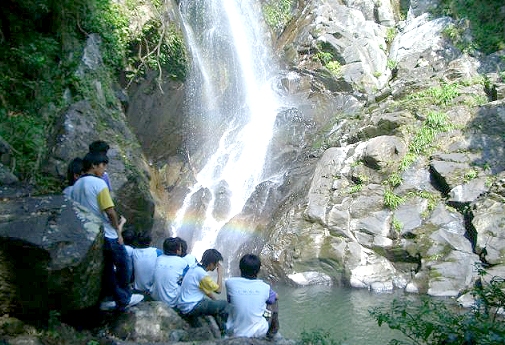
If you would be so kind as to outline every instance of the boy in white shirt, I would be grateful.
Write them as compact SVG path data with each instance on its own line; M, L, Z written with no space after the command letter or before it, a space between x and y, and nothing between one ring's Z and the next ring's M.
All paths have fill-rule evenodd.
M228 333L233 336L240 337L266 337L270 339L276 335L279 327L277 301L277 294L272 290L270 286L261 280L257 279L257 275L260 269L261 263L259 257L253 254L246 254L241 259L239 265L241 273L241 277L233 277L226 280L225 284L227 291L227 298L230 305L230 310L226 326ZM267 319L265 315L271 314Z
M154 283L151 290L151 295L153 299L165 302L169 306L173 308L175 307L179 296L182 279L188 268L187 262L179 256L181 252L181 245L177 238L172 237L166 239L163 244L163 250L164 254L158 257L156 263L154 274Z
M150 246L151 240L151 235L144 233L139 235L137 242L137 247L133 249L133 264L134 286L134 290L144 294L148 295L153 285L155 268L157 257L163 254L163 253L160 249Z
M181 257L185 260L190 268L196 266L198 263L198 261L194 255L187 253L187 242L183 239L179 237L176 237L180 243L181 247L181 251L180 256Z
M128 283L127 256L123 243L122 232L122 228L126 219L118 217L108 188L102 177L106 169L109 160L106 156L94 153L87 153L83 160L83 170L84 174L76 181L70 193L71 198L75 201L86 207L94 214L102 220L105 235L104 248L104 289L105 294L113 294L114 301L111 301L111 307L115 308L117 311L122 312L128 307L139 303L144 296L132 294Z
M181 314L192 323L196 323L198 317L208 315L214 316L222 335L225 333L225 324L227 317L227 301L217 299L215 293L220 294L223 287L222 282L223 272L223 268L220 263L223 259L221 253L215 249L208 249L203 253L201 263L189 269L183 279L179 298L177 303L177 307ZM217 281L213 281L208 272L217 270Z

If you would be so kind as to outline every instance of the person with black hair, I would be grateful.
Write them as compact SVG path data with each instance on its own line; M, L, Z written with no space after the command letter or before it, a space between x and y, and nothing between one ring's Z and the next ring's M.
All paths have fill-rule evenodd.
M68 184L66 188L63 190L63 194L70 198L71 192L73 186L77 180L83 173L83 161L84 160L79 157L75 157L69 164L67 168L67 180Z
M129 228L122 231L123 240L125 248L127 254L128 272L128 277L129 284L133 284L134 280L133 267L134 267L133 260L133 251L136 246L136 241L137 235L133 229Z
M225 324L227 317L227 301L217 299L216 294L221 293L223 286L223 269L221 262L223 258L220 252L215 249L208 249L203 253L201 263L189 269L182 282L180 294L177 304L177 308L181 312L182 316L187 318L190 322L194 322L200 316L210 315L214 317L222 335L225 335ZM217 282L213 281L208 272L217 270Z
M186 261L180 256L181 250L181 244L178 239L174 237L166 238L163 244L163 254L157 258L154 273L154 282L151 291L151 295L153 299L165 302L169 306L173 308L176 307L178 296L179 298L180 287L183 278L189 267Z
M135 290L143 294L148 295L152 287L154 280L154 272L157 258L164 253L161 250L151 245L152 236L147 232L143 232L138 235L137 240L137 246L133 250L133 264L134 286Z
M89 145L89 152L91 153L95 153L107 156L108 151L110 148L109 144L107 142L100 140L96 140ZM101 177L106 183L108 187L110 192L112 192L111 184L108 173L105 171Z
M187 262L189 267L197 266L198 262L198 261L194 255L187 253L187 249L188 247L187 242L183 239L179 237L176 237L178 241L179 241L181 246L181 250L180 257L181 257Z
M253 254L246 254L241 259L239 263L239 268L241 273L241 277L232 277L226 280L225 284L227 292L227 299L230 304L228 320L226 326L229 334L233 336L242 337L254 337L258 338L265 337L272 339L277 335L279 327L277 301L278 297L268 284L257 278L261 265L259 257Z
M104 309L112 306L119 311L124 311L127 307L135 304L139 302L143 299L142 295L132 295L129 285L127 267L127 255L123 244L122 231L122 227L126 221L125 217L118 218L109 190L105 182L101 178L106 169L108 162L107 156L96 153L87 153L83 160L83 169L84 173L75 183L70 194L72 199L87 208L94 214L102 220L105 234L104 249L104 290L105 294L112 294L115 303L110 305L104 305Z

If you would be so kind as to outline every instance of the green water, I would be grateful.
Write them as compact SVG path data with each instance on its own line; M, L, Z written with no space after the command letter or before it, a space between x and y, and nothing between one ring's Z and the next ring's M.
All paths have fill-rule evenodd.
M407 294L402 292L384 293L379 294L365 290L325 286L292 287L284 286L272 286L279 293L279 317L281 326L280 333L286 338L299 339L302 331L309 332L318 329L328 333L338 344L347 345L385 345L393 338L406 340L400 332L391 330L387 325L378 326L376 320L370 316L368 310L376 306L389 305L396 298L406 298L415 300L419 296Z

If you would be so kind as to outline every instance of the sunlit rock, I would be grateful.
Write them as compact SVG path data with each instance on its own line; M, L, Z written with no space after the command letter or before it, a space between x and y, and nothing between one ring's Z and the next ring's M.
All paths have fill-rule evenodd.
M289 278L295 283L302 286L313 285L332 285L332 281L331 277L323 273L318 272L314 271L309 271L307 272L302 272L288 275Z

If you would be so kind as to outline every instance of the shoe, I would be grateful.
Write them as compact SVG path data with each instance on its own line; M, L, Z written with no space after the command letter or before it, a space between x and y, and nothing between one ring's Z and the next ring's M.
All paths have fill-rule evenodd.
M115 301L105 301L100 304L100 310L105 311L114 310L116 308L116 304Z
M127 306L127 308L135 305L141 302L144 298L144 296L140 294L132 294L130 300L130 301Z

